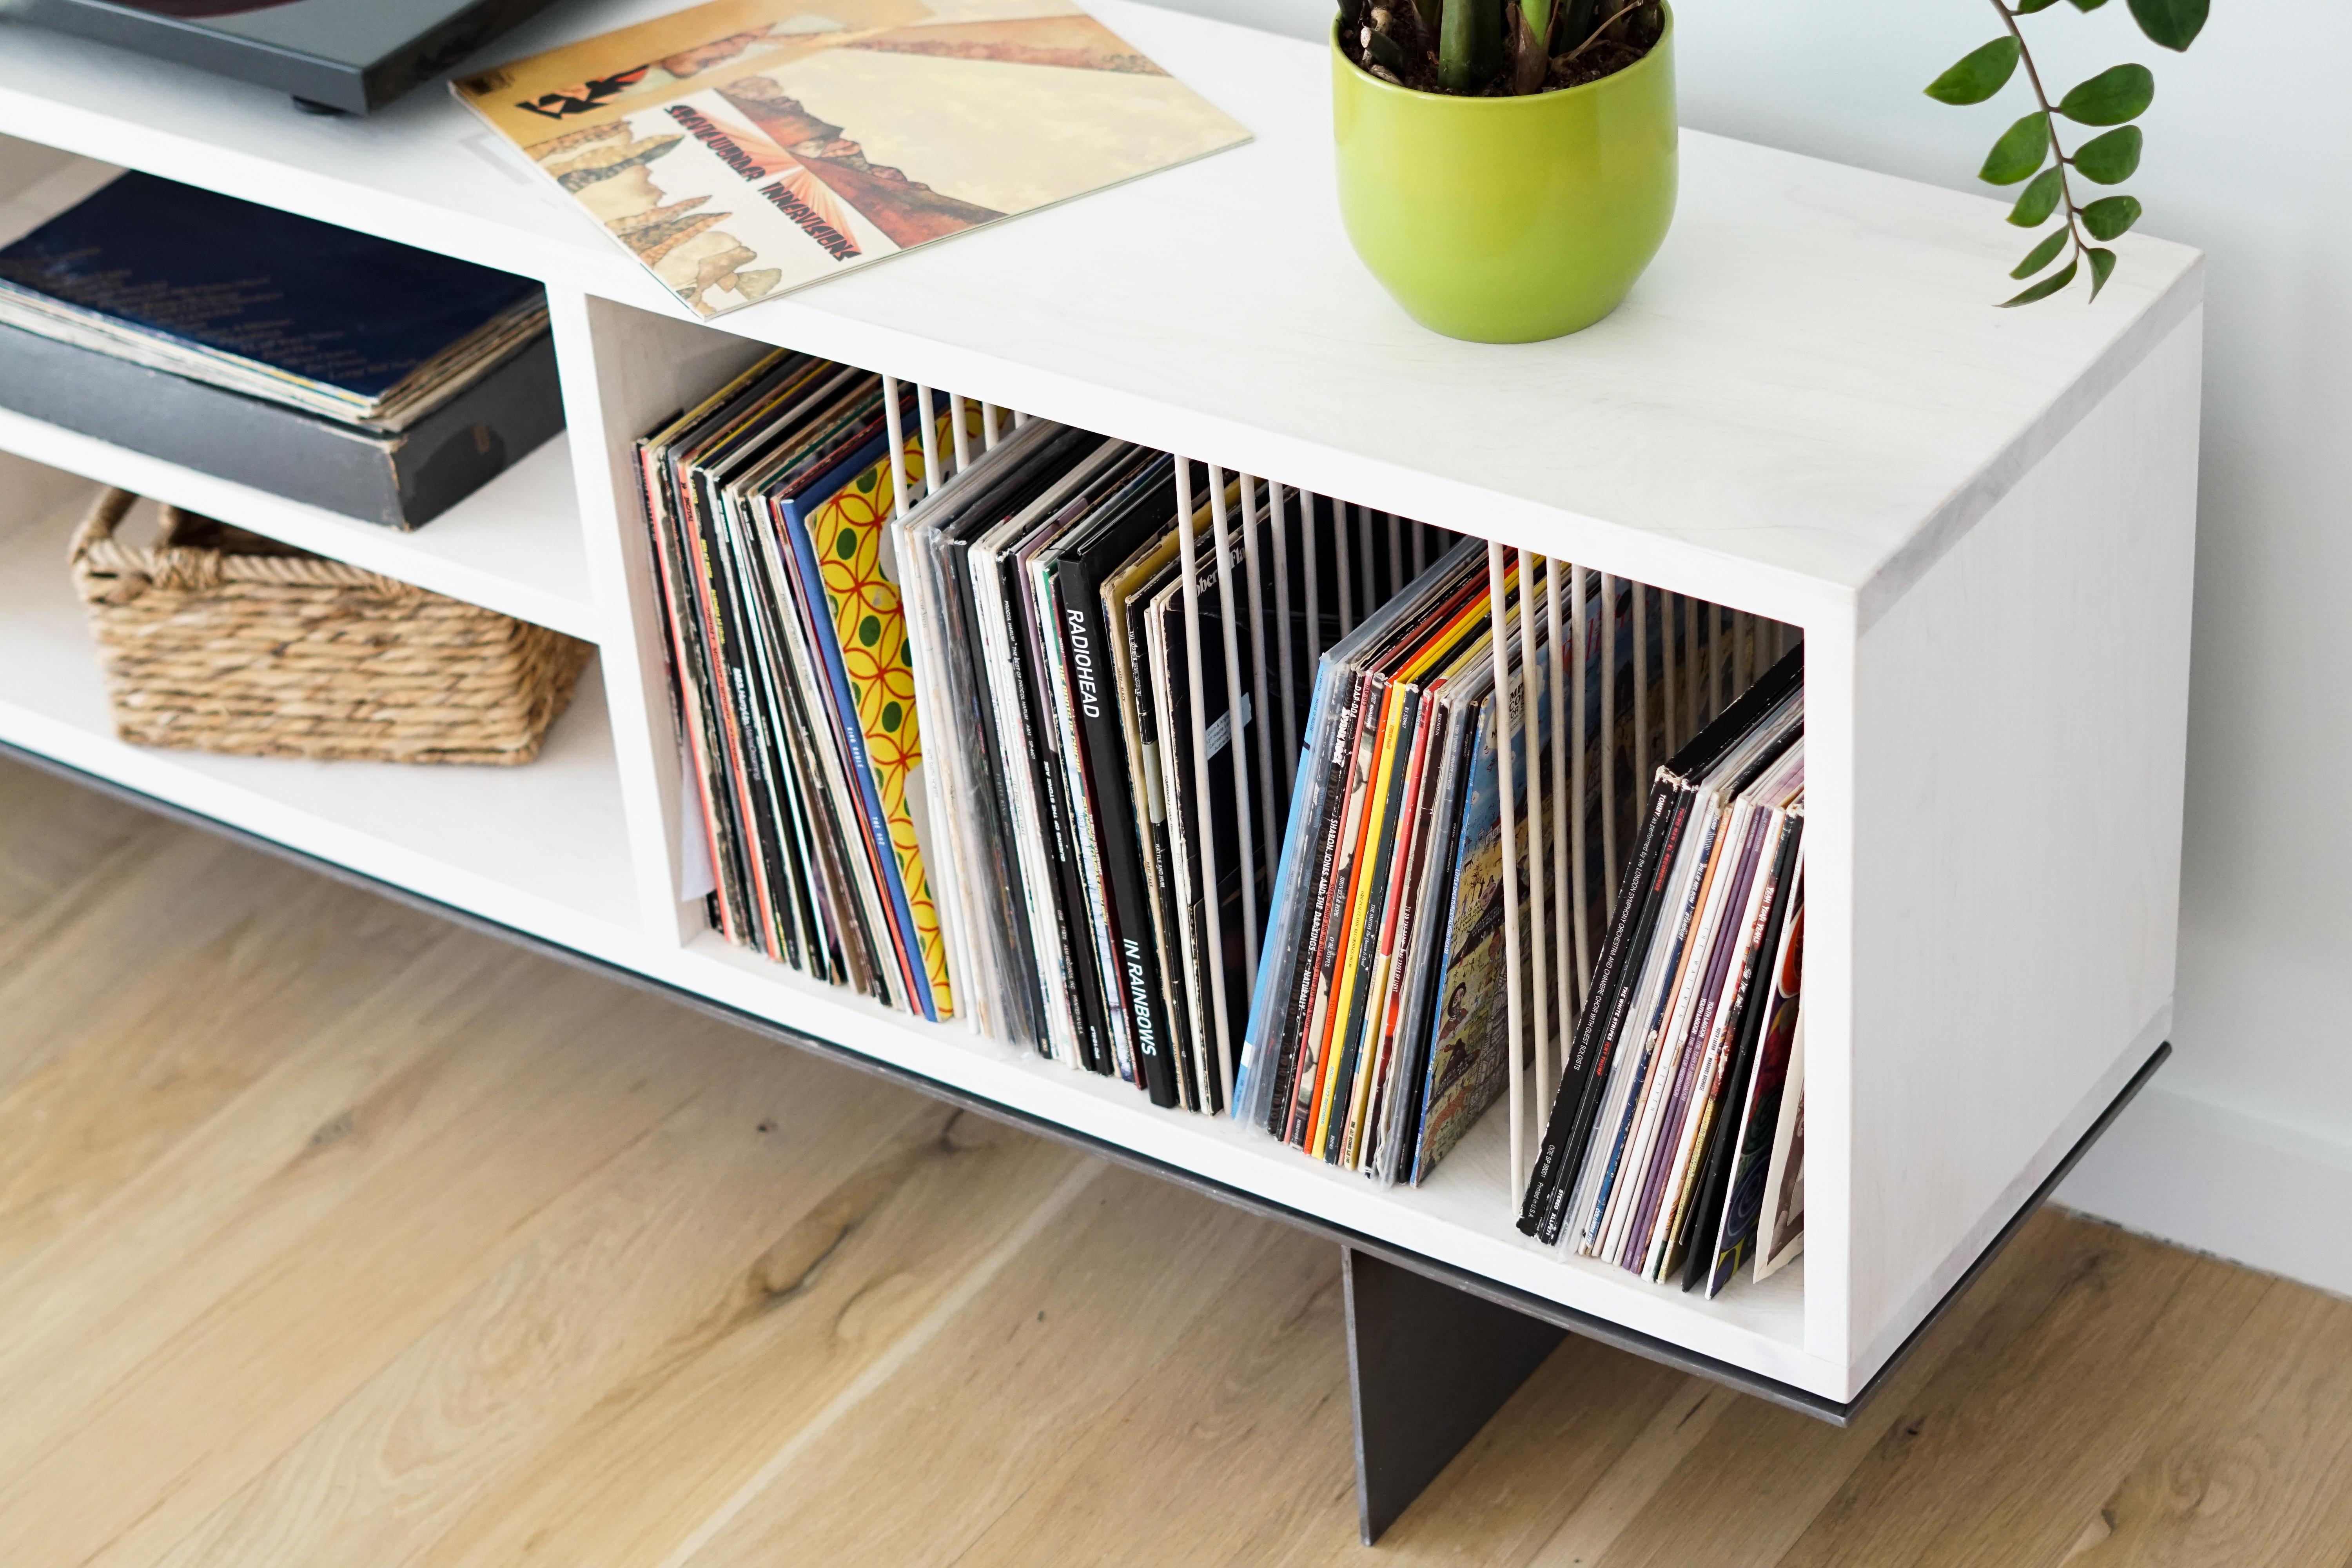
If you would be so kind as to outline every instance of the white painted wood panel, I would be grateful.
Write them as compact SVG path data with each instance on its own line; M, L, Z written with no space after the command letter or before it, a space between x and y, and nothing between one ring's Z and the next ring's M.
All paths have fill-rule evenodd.
M421 530L403 531L355 520L0 408L0 449L220 520L328 557L592 641L601 641L604 628L591 593L567 441L559 434Z
M2011 475L2000 459L2112 356L2132 357L2134 322L2183 286L2195 296L2195 252L2134 235L2105 301L2009 313L1992 310L2015 246L1993 202L1697 133L1685 133L1680 215L1664 250L1623 309L1593 330L1548 344L1455 344L1413 326L1355 261L1338 226L1331 178L1327 56L1309 45L1119 0L1094 0L1106 21L1257 133L1253 144L919 251L723 318L719 325L1460 529L1469 529L1800 624L1863 588L1956 499L1979 508ZM675 314L677 308L590 224L536 187L453 100L423 91L365 121L309 121L270 95L79 42L23 31L0 56L0 129ZM566 6L541 33L576 37L644 13L646 0ZM1400 450L1394 420L1364 416L1381 408L1412 408L1413 438Z
M634 442L670 415L696 403L763 353L763 347L551 285L550 300L589 568L601 624L616 759L631 826L630 845L642 928L659 942L686 942L706 923L700 908L679 901L682 790L685 777L675 719L663 620L635 463Z
M2177 923L2202 315L2189 318L1860 639L1856 659L1850 1331L1859 1362L1885 1353L1965 1264L2066 1146L2054 1136L2086 1121L2161 1037L2172 994Z

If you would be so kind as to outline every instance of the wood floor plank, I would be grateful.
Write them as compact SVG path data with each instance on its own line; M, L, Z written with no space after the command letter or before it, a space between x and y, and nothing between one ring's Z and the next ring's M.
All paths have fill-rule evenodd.
M1548 1547L1535 1559L1549 1568L1688 1568L1695 1565L1772 1563L1799 1538L1868 1456L1907 1419L1907 1409L1946 1368L1997 1361L2043 1310L2058 1268L2073 1243L2065 1223L2046 1215L2031 1224L1974 1289L1955 1304L1853 1426L1843 1430L1750 1398L1734 1402L1629 1520L1612 1522L1599 1559L1576 1563L1577 1519L1563 1522L1559 1554Z
M714 1282L634 1364L546 1435L532 1453L471 1499L463 1515L423 1545L415 1561L430 1568L605 1564L646 1568L667 1558L856 1382L886 1357L1066 1183L1096 1170L1093 1161L969 1114L887 1089L906 1112L898 1132L792 1194L798 1215L741 1248L730 1275ZM882 1088L831 1064L809 1063L827 1074ZM775 1122L805 1118L803 1106L778 1110Z
M1542 1542L1532 1562L1538 1568L1573 1568L1602 1561L1635 1518L1662 1494L1680 1467L1742 1396L1701 1379L1688 1378L1679 1384L1646 1426L1574 1505L1569 1514Z
M442 924L217 840L27 768L0 768L0 818L9 835L0 859L0 1123L16 1131L0 1143L0 1278L275 1062L278 1029L298 1037L352 1007L446 932Z
M38 953L57 926L71 921L90 900L105 897L131 879L151 847L183 831L162 819L55 776L9 762L0 764L0 968Z
M1144 1528L1160 1560L1172 1563L1271 1564L1291 1561L1302 1546L1352 1542L1353 1479L1339 1250L1262 1226L1248 1237L1226 1288L1172 1341L1167 1353L1035 1468L1034 1477L956 1560L957 1568L1016 1568L1046 1561L1115 1562L1132 1552ZM1263 1500L1260 1506L1234 1510L1213 1500L1237 1495Z
M2200 1340L2214 1321L2234 1321L2250 1312L2272 1282L2247 1271L2212 1267L2182 1252L2116 1231L2076 1226L2077 1249L2047 1310L2000 1356L1948 1370L1929 1386L1781 1560L1785 1568L1875 1563L1979 1563L1996 1543L2004 1562L2026 1567L2061 1563L2154 1422L2205 1360Z
M2220 1563L2237 1568L2332 1568L2352 1547L2352 1304L2273 1280L2252 1312L2216 1337L2194 1382L2183 1388L2128 1470L2086 1525L2068 1568L2195 1568Z
M1168 1358L1189 1327L1231 1291L1260 1234L1260 1222L1130 1172L1111 1169L892 1377L833 1425L685 1560L685 1568L769 1568L779 1563L946 1563L959 1558L1138 1383ZM1138 1474L1124 1484L1148 1498L1158 1478Z
M294 1246L367 1182L383 1177L444 1129L534 1068L536 1040L483 1026L496 1016L511 958L476 946L469 953L427 948L423 963L347 1019L308 1037L285 1035L267 1011L247 1015L254 1030L282 1051L276 1067L0 1281L0 1478L56 1440L79 1413L173 1336Z
M622 1382L667 1362L672 1348L731 1303L744 1306L744 1264L794 1230L828 1176L857 1163L919 1116L934 1142L937 1121L888 1086L747 1041L693 1097L616 1159L554 1203L521 1248L236 1493L163 1559L170 1568L238 1568L254 1561L371 1563L387 1568L416 1562L459 1517Z
M0 1484L0 1503L30 1562L151 1563L523 1245L532 1221L579 1182L616 1157L702 1088L718 1066L712 1049L647 1051L667 1012L548 963L531 960L512 971L504 994L512 1028L538 1065L523 1092L478 1102L394 1164L376 1173L255 1272L121 1375L30 1462Z
M175 832L133 843L60 897L40 931L9 944L0 961L0 1018L6 1019L13 1047L0 1062L0 1091L14 1088L70 1045L110 1032L151 1035L173 996L193 989L210 1000L225 963L249 969L267 951L249 940L257 922L267 928L269 912L288 899L315 893L319 880L289 865L254 863L251 855L209 837Z
M287 1044L331 1031L412 970L418 957L447 934L428 920L282 867L271 878L238 878L247 899L213 900L205 889L243 868L212 847L186 856L175 845L158 857L142 886L181 879L189 897L218 904L219 924L153 929L147 911L109 905L65 930L68 941L21 969L22 984L0 985L0 1057L13 1057L24 1068L0 1097L0 1122L22 1131L0 1145L0 1281L104 1203L123 1184L280 1064ZM133 1000L120 978L126 966L143 971ZM43 1037L72 1041L71 1049L45 1050ZM28 989L47 996L41 1006L21 1005Z

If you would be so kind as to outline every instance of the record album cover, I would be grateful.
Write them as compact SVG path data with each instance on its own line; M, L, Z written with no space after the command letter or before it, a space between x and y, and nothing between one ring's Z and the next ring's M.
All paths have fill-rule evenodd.
M130 171L0 250L0 321L53 339L379 431L404 429L545 331L544 292L536 281L144 174Z
M1250 133L1067 0L714 0L710 4L539 55L452 83L457 95L524 153L697 313L712 317L890 255L1245 142Z

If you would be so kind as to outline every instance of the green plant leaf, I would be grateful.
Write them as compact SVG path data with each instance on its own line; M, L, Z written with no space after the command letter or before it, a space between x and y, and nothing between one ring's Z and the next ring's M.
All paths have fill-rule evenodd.
M2092 290L2091 298L2095 300L2114 270L2116 258L2114 251L2094 247L2084 251L2091 267Z
M2014 279L2023 279L2039 271L2053 260L2069 237L2069 229L2062 228L2053 232L2034 247L2010 275Z
M2011 224L2026 228L2036 227L2047 220L2055 208L2063 192L2063 178L2061 166L2053 164L2035 178L2020 196L2008 220Z
M2143 133L2137 125L2127 125L2097 136L2081 145L2072 160L2075 168L2088 179L2102 184L2116 184L2131 176L2138 167L2144 142Z
M1988 100L2008 83L2022 53L2017 38L2006 36L1972 51L1941 75L1925 89L1927 95L1944 103L1958 106L1972 105Z
M2118 125L2137 118L2151 103L2155 88L2152 74L2143 65L2128 64L2109 68L2071 89L2057 106L2060 112L2082 124L2101 126Z
M1525 18L1531 34L1540 44L1549 34L1554 19L1552 0L1518 0L1518 7Z
M2077 9L2085 13L2095 10L2105 4L2106 0L2071 0Z
M2141 205L2134 196L2116 195L2092 202L2080 209L2084 226L2095 238L2105 241L2116 238L2130 229L2142 214Z
M1979 179L1997 185L2010 185L2026 179L2042 167L2053 141L2046 116L2038 110L2019 119L1998 139L1979 171Z
M2044 299L2064 288L2076 275L2078 264L2071 260L2065 268L2002 302L2002 308L2009 308L2031 303Z
M2015 14L2021 15L2030 15L2047 8L2058 0L2021 0L2014 8Z
M2200 32L2207 19L2210 0L2129 0L2129 9L2145 35L2153 42L2177 51L2186 50Z

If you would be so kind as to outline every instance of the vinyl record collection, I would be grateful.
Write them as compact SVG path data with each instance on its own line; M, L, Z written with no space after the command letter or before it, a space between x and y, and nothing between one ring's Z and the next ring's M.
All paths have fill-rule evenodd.
M953 1012L944 946L923 866L918 720L898 593L878 561L893 485L888 434L903 411L886 408L881 378L802 354L776 353L639 443L639 472L667 627L678 725L698 795L712 922L730 940L817 978L851 986L898 1008L937 1021Z
M777 353L640 442L641 475L667 621L680 738L696 790L712 923L730 940L809 974L1130 1085L1158 1106L1240 1118L1315 1159L1381 1183L1422 1183L1507 1093L1524 1231L1652 1279L1719 1289L1752 1257L1765 1272L1793 1256L1801 1230L1802 658L1790 627L1039 418L1022 418L803 355Z
M984 1032L1033 1044L1053 1058L1136 1084L1158 1104L1212 1113L1224 1107L1274 867L1283 842L1305 682L1315 652L1396 594L1437 542L1434 531L1395 520L1365 531L1320 500L1043 420L1029 420L911 511L898 559L914 606L918 667L930 710L950 716L933 729L929 765L940 837L955 860L971 994L992 1011Z
M1523 1230L1656 1279L1719 1291L1754 1250L1761 1277L1793 1255L1802 1215L1794 1151L1801 1139L1801 981L1803 916L1801 652L1792 652L1656 773L1645 819L1585 1007L1579 1014L1519 1222ZM1776 1178L1774 1214L1760 1213L1769 1177Z
M1496 765L1496 664L1488 551L1465 543L1323 658L1308 728L1300 823L1283 863L1245 1055L1241 1102L1252 1121L1326 1162L1388 1180L1423 1178L1496 1097L1507 1076L1502 794ZM1503 689L1512 734L1524 742L1524 681L1536 681L1537 800L1531 800L1526 744L1513 746L1514 799L1555 811L1573 794L1597 811L1603 798L1599 659L1590 659L1573 717L1585 722L1564 790L1542 766L1554 721L1547 705L1559 625L1537 624L1532 661L1507 607ZM1632 642L1631 616L1595 614L1601 579L1588 573L1566 626L1591 640L1608 618L1622 651ZM1602 882L1590 876L1582 909L1571 895L1562 933L1606 907ZM1506 564L1500 577L1507 607L1521 604L1521 570ZM1630 609L1632 584L1610 584L1617 610ZM1553 586L1549 565L1536 574L1538 599ZM1596 826L1584 813L1574 826L1580 836Z

